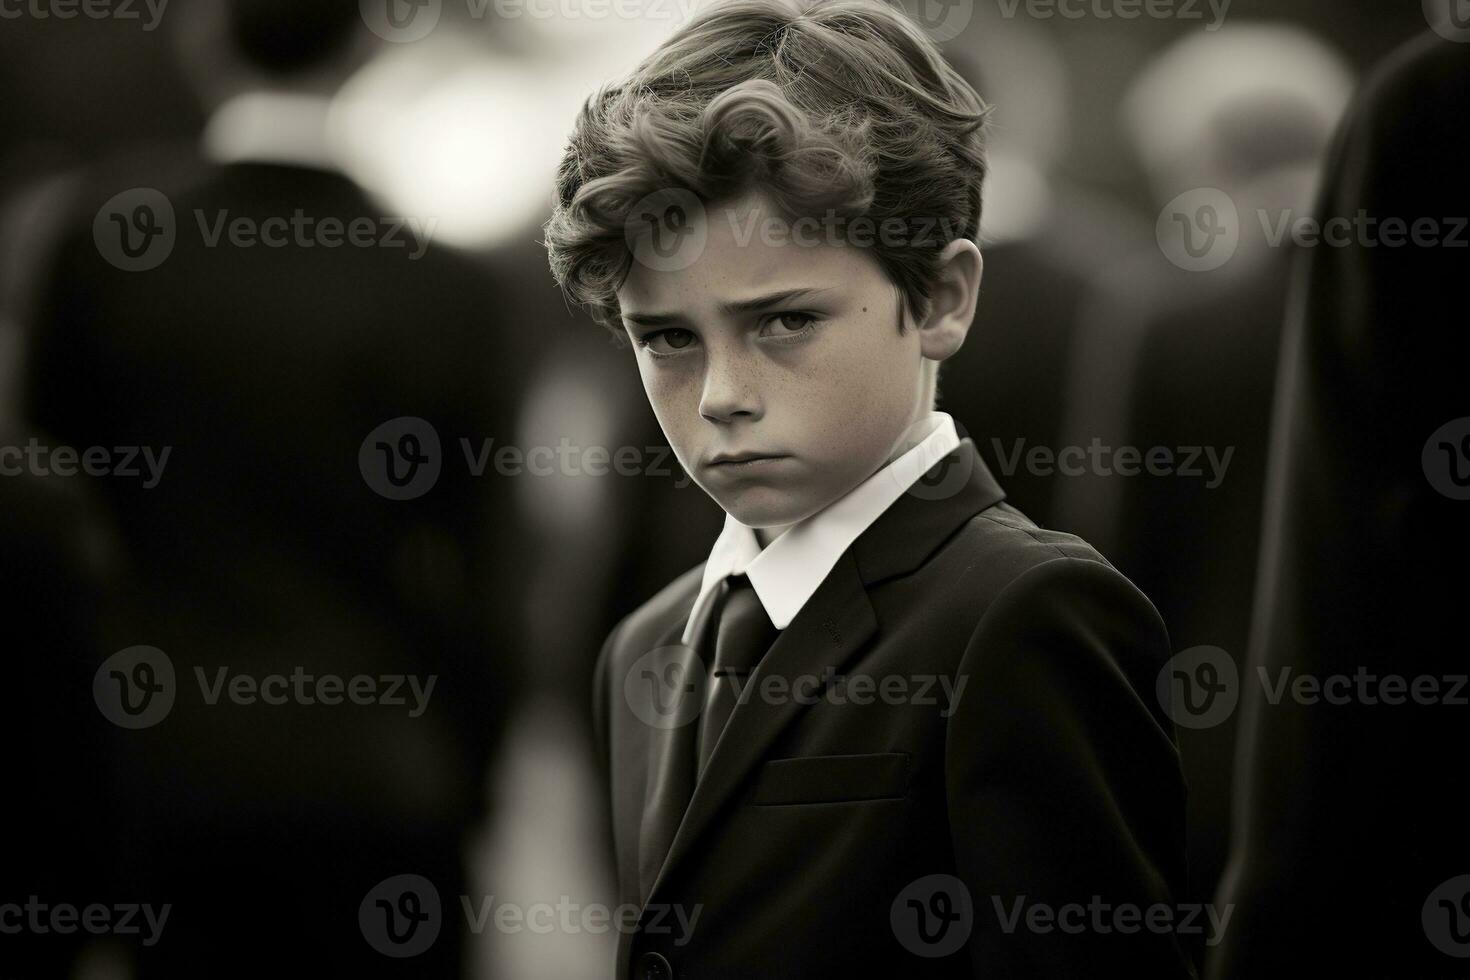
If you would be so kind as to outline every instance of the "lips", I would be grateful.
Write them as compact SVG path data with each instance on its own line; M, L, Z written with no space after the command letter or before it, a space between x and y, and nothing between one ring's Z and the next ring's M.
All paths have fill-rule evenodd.
M790 454L773 452L759 452L749 451L736 453L720 453L709 458L705 465L711 467L723 467L736 468L790 458Z

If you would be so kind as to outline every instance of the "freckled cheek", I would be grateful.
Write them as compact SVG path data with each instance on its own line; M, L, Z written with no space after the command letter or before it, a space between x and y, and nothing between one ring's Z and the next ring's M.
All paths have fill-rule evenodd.
M871 389L871 366L844 358L841 362L820 364L801 388L792 394L791 400L807 431L809 445L830 463L840 465L863 453L868 418L880 406L874 402L875 394Z
M908 365L911 356L902 343L892 343L889 338L866 335L854 330L839 344L834 344L814 367L810 389L804 394L808 410L821 417L813 427L818 445L828 448L824 454L835 467L851 465L862 470L874 463L873 456L886 454L896 434L895 429L902 429L914 396L918 370Z
M665 435L682 458L684 450L697 448L689 444L699 427L700 373L696 370L684 368L664 369L657 365L640 363L640 369L646 395Z

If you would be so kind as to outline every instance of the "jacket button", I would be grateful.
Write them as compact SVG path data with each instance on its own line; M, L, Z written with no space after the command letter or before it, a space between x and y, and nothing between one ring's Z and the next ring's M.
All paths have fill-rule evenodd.
M661 954L654 952L648 952L641 956L639 962L638 976L643 980L673 980L673 970L668 960Z

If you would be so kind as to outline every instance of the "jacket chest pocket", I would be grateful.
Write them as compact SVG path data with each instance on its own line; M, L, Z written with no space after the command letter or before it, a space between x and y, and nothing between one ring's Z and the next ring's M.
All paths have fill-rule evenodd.
M910 756L906 753L878 753L870 754L802 757L772 760L764 765L758 775L751 803L758 806L855 802L904 798L908 792L910 773Z

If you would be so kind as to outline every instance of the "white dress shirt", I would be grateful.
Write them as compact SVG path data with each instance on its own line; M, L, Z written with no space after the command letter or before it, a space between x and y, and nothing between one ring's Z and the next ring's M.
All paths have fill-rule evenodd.
M848 547L930 468L961 445L951 416L934 411L914 424L909 435L928 430L927 436L828 507L794 525L762 549L754 530L728 516L705 566L700 592L695 600L682 642L692 645L697 627L727 576L746 574L775 628L785 629L809 600Z

